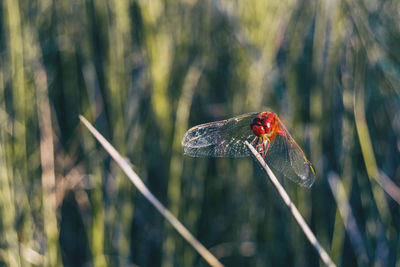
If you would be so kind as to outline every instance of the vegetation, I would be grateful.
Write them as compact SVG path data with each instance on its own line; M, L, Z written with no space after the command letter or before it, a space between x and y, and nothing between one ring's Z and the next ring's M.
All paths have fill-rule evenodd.
M53 1L3 0L0 4L0 234L0 265L11 266L47 265L52 266L111 266L132 264L142 266L206 266L205 262L142 196L79 121L78 115L82 114L132 163L134 169L157 198L226 266L317 266L323 263L261 170L251 158L191 158L184 156L180 141L186 130L193 125L227 118L247 112L268 109L277 113L313 164L318 178L310 189L303 188L283 178L281 182L322 245L338 266L400 266L400 45L400 2L395 0L293 1L250 0L112 1L97 0Z

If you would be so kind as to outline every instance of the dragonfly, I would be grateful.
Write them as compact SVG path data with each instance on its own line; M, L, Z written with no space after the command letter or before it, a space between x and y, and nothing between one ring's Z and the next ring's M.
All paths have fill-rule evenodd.
M184 154L193 157L246 157L252 154L243 142L247 141L253 145L266 161L270 167L301 186L310 187L315 180L315 172L311 163L306 157L303 151L291 136L282 122L275 113L267 111L254 112L241 115L225 120L207 123L193 127L186 132L182 140L182 145L184 149Z

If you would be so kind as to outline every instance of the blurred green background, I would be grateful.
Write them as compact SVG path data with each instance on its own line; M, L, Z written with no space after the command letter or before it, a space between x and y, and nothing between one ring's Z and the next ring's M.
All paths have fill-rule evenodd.
M141 0L87 0L57 1L1 0L0 9L0 266L58 265L79 266L207 266L206 262L176 232L136 189L80 122L77 115L82 114L133 164L134 169L154 193L225 266L321 266L319 258L263 173L251 158L232 159L192 158L184 156L180 141L186 130L192 126L267 108L277 113L313 164L318 178L310 189L302 188L283 178L283 184L322 245L339 266L400 266L400 97L400 2L396 0L335 0L327 1L305 0L268 1L258 0L183 0L179 1Z

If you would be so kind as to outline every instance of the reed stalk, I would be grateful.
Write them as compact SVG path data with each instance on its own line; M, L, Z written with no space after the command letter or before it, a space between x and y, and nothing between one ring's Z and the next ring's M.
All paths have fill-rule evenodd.
M121 168L131 181L136 187L144 196L160 213L163 217L171 223L171 224L186 241L212 266L216 266L219 267L223 266L214 255L209 252L186 228L169 210L165 208L163 204L156 198L146 186L140 178L133 170L129 162L121 156L113 146L82 116L79 117L81 121L88 129L94 136Z
M255 148L246 141L245 140L245 144L251 152L254 157L258 162L266 173L271 182L274 186L287 207L288 207L290 211L311 244L317 251L321 259L326 265L331 267L336 266L322 246L320 244L311 230L290 198L286 191L280 183L274 174L264 160L261 155L257 152Z

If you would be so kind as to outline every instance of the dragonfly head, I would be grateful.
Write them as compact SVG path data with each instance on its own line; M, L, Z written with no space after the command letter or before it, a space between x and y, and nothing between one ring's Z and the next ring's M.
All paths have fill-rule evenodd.
M269 114L273 114L271 113L267 114L267 116L264 115L264 113L261 113L261 114L253 119L250 125L250 127L254 134L259 137L269 137L267 136L271 133L272 127L273 117L269 116Z
M250 125L250 127L253 132L256 136L261 137L265 134L265 129L262 124L260 119L257 117L253 119Z

